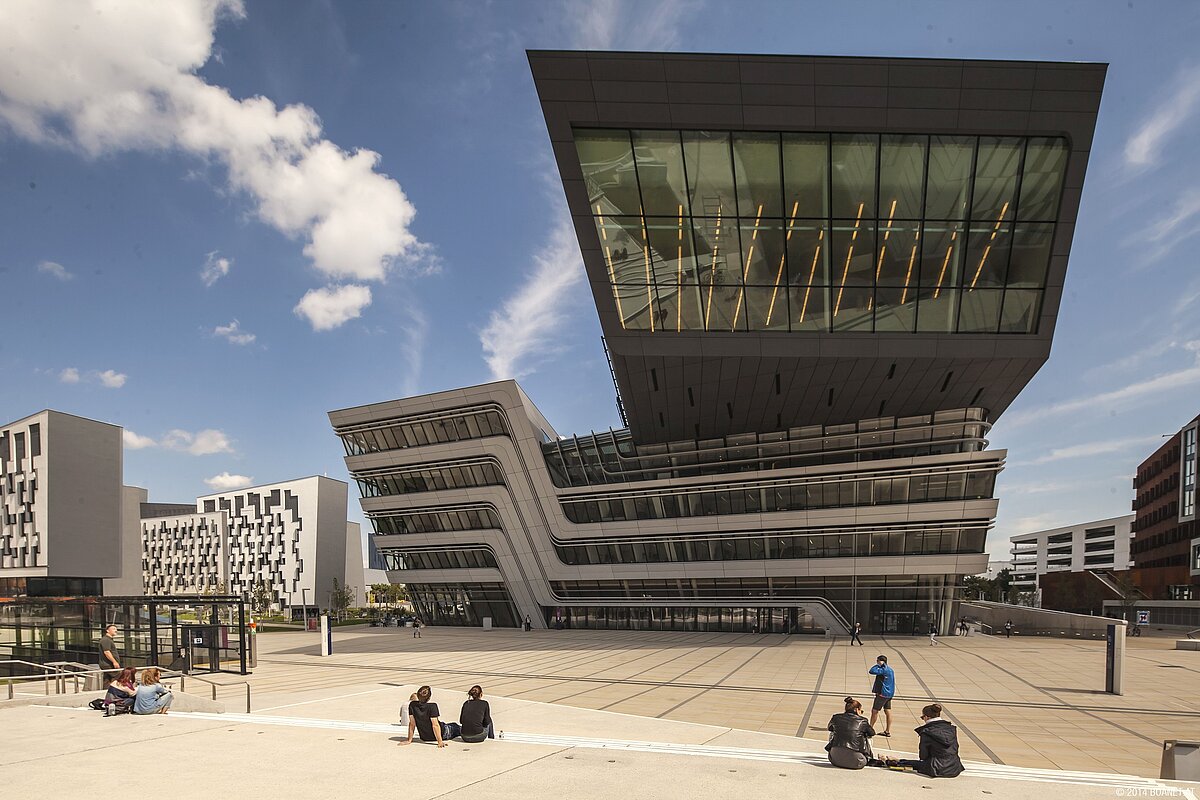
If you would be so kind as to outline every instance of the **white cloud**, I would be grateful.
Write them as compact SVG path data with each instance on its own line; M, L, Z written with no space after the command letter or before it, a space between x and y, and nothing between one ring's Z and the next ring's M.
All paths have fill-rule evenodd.
M1095 441L1051 450L1048 454L1041 456L1025 464L1036 465L1076 458L1090 457L1122 452L1137 447L1143 447L1159 440L1157 436L1151 437L1141 436L1117 439Z
M1165 392L1200 383L1200 340L1191 340L1182 345L1197 358L1192 366L1171 372L1166 372L1145 380L1140 380L1111 391L1081 397L1001 417L1001 422L1006 430L1042 420L1048 417L1080 412L1108 411L1116 407L1127 406L1146 398L1154 398Z
M360 317L363 309L371 303L372 296L369 287L353 284L309 290L301 299L292 311L298 315L306 319L315 331L322 331L336 328L350 320Z
M128 429L123 429L122 433L124 448L132 450L138 450L157 446L158 443L150 437L140 435Z
M232 264L232 260L226 257L220 256L218 251L213 251L207 254L205 262L200 274L201 279L206 286L211 287L221 278L229 274Z
M328 280L377 281L394 269L429 264L431 250L410 231L416 210L396 181L378 170L380 155L368 150L345 151L325 138L317 113L303 104L280 108L262 95L236 100L225 88L209 84L196 73L212 57L217 20L245 16L241 0L175 0L159 3L113 0L100 4L86 0L0 2L0 122L29 141L71 148L93 157L124 151L175 150L222 166L230 188L246 194L261 221L301 241L312 266Z
M533 258L534 266L525 284L497 310L492 312L488 323L479 336L493 380L518 379L533 372L542 361L560 353L564 349L558 338L559 329L567 318L571 303L567 300L571 289L583 280L584 272L574 231L567 219L561 219L552 229L550 239Z
M676 49L680 43L681 24L685 17L699 10L700 3L687 0L662 0L652 4L630 0L592 0L580 11L573 12L573 47L588 50L609 50L614 49L659 51Z
M1166 140L1187 122L1200 99L1200 68L1191 68L1181 73L1171 94L1162 104L1130 138L1127 142L1124 151L1126 163L1133 168L1144 168L1156 164L1160 159Z
M95 373L95 377L101 384L107 388L119 388L123 387L127 380L128 375L110 369Z
M1062 517L1058 512L1046 512L1016 519L1013 524L1011 533L1007 534L1006 538L1017 535L1051 529L1060 526Z
M228 325L218 326L213 330L213 335L225 339L232 344L244 346L253 343L256 339L256 335L245 331L241 329L238 320L234 319Z
M233 447L226 434L219 430L213 429L205 429L194 433L180 429L172 429L165 434L160 442L162 446L168 449L186 452L196 456L220 453L234 453Z
M235 474L231 474L227 471L203 480L207 485L215 491L227 491L242 488L253 485L253 477Z
M46 260L41 262L37 266L37 270L42 273L50 275L59 280L65 282L74 279L74 274L69 271L62 265L56 262Z
M76 384L80 382L81 378L78 368L69 367L63 369L59 374L59 378L60 382L68 384Z

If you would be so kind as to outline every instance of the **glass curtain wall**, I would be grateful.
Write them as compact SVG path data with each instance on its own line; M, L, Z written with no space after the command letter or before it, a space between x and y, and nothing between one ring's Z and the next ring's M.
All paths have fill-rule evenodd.
M1068 154L1063 138L834 133L830 134L576 129L575 141L606 270L623 328L660 333L692 331L818 331L978 333L1036 333Z

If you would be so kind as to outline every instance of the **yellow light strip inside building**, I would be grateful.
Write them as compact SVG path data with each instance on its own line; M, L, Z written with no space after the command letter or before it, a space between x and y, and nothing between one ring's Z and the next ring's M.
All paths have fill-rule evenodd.
M785 266L787 245L786 243L790 241L792 235L794 222L797 214L799 202L795 200L788 226L788 230L786 235L784 251L781 256L768 313L765 325L769 328L777 296L782 274Z
M835 306L834 313L835 318L839 313L842 299L855 244L860 227L862 214L865 203L860 203L858 209L851 241L848 248Z
M763 204L759 204L756 215L754 228L752 235L751 243L748 249L743 274L743 285L739 290L739 294L731 329L732 331L736 330L737 323L744 298L745 292L745 283L748 277L748 273L753 256L757 235L759 229L763 207Z
M609 244L603 216L600 205L598 203L595 209L600 229L602 241L614 296L622 329L626 329L625 320L621 305L619 290L615 277L615 271L612 259L610 243Z

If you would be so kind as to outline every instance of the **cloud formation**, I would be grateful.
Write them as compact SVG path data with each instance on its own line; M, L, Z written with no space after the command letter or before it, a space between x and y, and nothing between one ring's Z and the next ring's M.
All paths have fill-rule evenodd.
M223 338L230 343L235 345L244 346L253 343L257 338L255 334L247 332L241 329L239 321L235 318L228 325L218 326L213 330L213 335L220 338Z
M188 453L197 456L221 453L234 453L232 445L225 433L216 429L205 429L194 433L180 429L172 429L165 434L159 443L165 448Z
M490 315L489 321L479 336L493 380L518 379L533 372L539 364L563 351L557 332L568 316L570 305L566 300L572 288L583 280L584 270L574 231L567 219L563 218L553 228L549 240L533 258L534 266L523 286Z
M200 274L201 280L207 287L211 287L221 278L229 274L233 260L219 255L219 251L212 251L206 255L205 263Z
M54 3L14 0L0 4L0 123L29 141L69 148L93 157L124 151L178 151L222 166L230 188L246 195L261 221L300 241L314 269L330 281L382 281L392 270L429 264L430 249L410 231L416 210L396 181L378 170L380 155L365 149L346 151L325 138L317 113L305 105L278 106L263 96L235 99L225 88L209 84L196 73L211 58L217 21L245 17L241 0L179 0L150 4L128 0L62 0ZM336 327L336 315L318 317L329 327Z
M60 281L66 282L74 279L74 274L69 271L62 265L56 262L47 260L40 262L37 266L37 270L42 273L52 276Z
M140 435L128 429L123 429L122 434L124 448L132 450L138 450L157 446L157 442L153 438Z
M63 369L59 374L59 381L66 384L77 384L82 380L78 369L73 367L69 367Z
M363 309L371 303L372 297L369 287L360 285L350 284L341 286L332 286L309 290L294 308L293 312L308 321L315 331L322 331L336 328L350 320L360 317Z
M1047 454L1025 463L1033 465L1039 465L1068 459L1090 457L1122 452L1137 447L1145 447L1155 442L1159 441L1159 437L1140 436L1136 437L1095 441L1052 450Z
M96 378L105 388L120 388L124 386L128 377L126 374L120 373L110 369L95 373Z
M205 484L215 491L228 491L253 485L253 477L236 474L230 474L227 470L204 480Z
M1186 123L1195 110L1200 99L1200 68L1191 68L1181 72L1171 93L1162 104L1126 142L1124 154L1127 165L1137 169L1153 166L1159 162L1167 140Z
M1092 395L1088 395L1021 412L1006 415L1000 419L1005 431L1050 417L1079 412L1109 411L1115 407L1128 406L1147 398L1153 398L1165 392L1200 383L1200 340L1191 340L1182 346L1194 355L1194 363L1190 367L1160 374L1145 380L1140 380L1110 391Z

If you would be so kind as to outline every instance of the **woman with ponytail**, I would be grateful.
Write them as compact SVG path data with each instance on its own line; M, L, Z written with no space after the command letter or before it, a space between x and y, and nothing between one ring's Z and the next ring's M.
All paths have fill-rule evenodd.
M876 764L869 741L876 733L862 713L862 704L852 697L845 697L845 709L843 713L833 715L829 723L830 738L826 748L830 763L837 767L847 769L861 769L869 764Z

